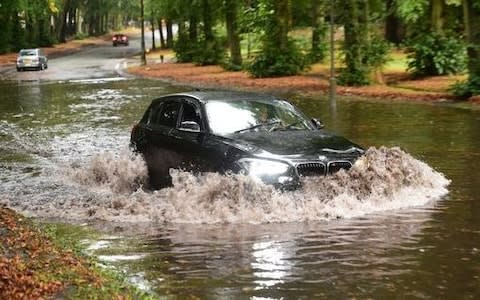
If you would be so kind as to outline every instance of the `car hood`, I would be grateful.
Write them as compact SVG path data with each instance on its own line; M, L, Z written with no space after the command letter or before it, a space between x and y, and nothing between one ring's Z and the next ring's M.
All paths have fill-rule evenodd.
M346 156L351 157L358 157L363 151L361 147L343 137L335 135L325 130L306 131L300 130L294 131L256 132L249 132L230 135L229 137L236 147L257 156L264 156L273 157L278 156L293 159L318 159L319 156L332 157Z

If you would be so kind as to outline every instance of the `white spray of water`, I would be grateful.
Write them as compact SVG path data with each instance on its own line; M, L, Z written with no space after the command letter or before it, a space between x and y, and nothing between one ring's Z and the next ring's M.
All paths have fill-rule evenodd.
M316 221L356 217L375 212L406 208L424 205L446 194L449 181L441 174L398 148L383 148L369 148L358 164L347 171L341 171L331 176L305 178L301 189L291 192L281 192L273 188L254 181L250 177L241 175L223 175L212 173L197 175L172 169L173 187L151 192L141 188L147 180L146 166L142 158L124 150L121 154L103 153L96 156L87 165L66 168L65 184L72 186L78 195L71 195L65 198L49 199L54 202L46 206L44 200L30 199L28 209L32 214L40 216L54 216L72 219L95 219L124 222L218 223L259 223Z

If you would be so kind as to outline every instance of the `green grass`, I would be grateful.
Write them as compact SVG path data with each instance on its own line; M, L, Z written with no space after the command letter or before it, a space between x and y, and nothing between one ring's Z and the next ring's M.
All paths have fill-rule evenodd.
M62 298L69 299L117 299L119 295L122 299L158 299L157 296L140 290L127 282L126 278L117 272L100 267L95 258L85 256L86 244L81 242L83 240L93 240L98 238L99 234L91 230L81 226L60 224L45 224L41 223L36 225L41 229L54 244L58 248L73 252L75 256L84 259L91 274L96 277L101 278L101 284L94 284L89 280L85 280L85 274L78 274L78 270L74 268L63 268L60 266L51 265L51 270L44 270L40 276L51 280L70 283L64 291Z

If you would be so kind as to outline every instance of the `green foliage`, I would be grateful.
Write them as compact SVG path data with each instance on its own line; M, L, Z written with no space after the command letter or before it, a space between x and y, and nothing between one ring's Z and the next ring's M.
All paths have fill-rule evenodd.
M370 41L363 53L363 62L370 68L376 69L381 67L388 62L390 58L389 55L391 51L392 47L390 43L384 39L374 36Z
M422 34L411 40L407 49L408 68L414 75L421 76L436 75L455 74L464 71L466 67L466 51L464 43L451 35L449 36L436 33L431 33L427 34Z
M272 77L294 75L305 69L307 61L302 53L297 48L293 41L289 41L286 51L283 51L278 47L273 46L264 48L261 54L255 57L254 61L250 64L247 67L248 72L257 78L266 77Z
M472 96L476 95L480 95L480 77L478 76L470 76L468 80L454 84L450 90L452 91L454 95L462 99L466 99Z
M350 86L361 86L370 84L370 75L373 70L380 68L389 60L389 54L392 46L385 40L377 36L373 36L368 43L361 45L355 45L355 47L360 47L360 49L344 49L344 52L352 51L353 52L360 53L361 57L358 61L354 59L349 65L349 67L342 69L337 82L341 85Z
M325 54L329 45L326 41L325 39L327 35L328 26L326 24L322 24L324 25L318 28L314 28L312 34L317 34L319 38L319 40L314 46L312 43L312 46L310 50L309 57L310 63L314 63L321 62L325 58Z
M192 62L196 52L199 50L195 49L198 47L196 43L191 43L187 33L181 32L179 32L178 37L173 47L173 49L175 52L176 57L177 61L181 63L188 62Z
M224 38L218 38L218 37L211 41L207 41L203 36L199 37L199 40L195 41L191 41L187 33L184 32L179 34L173 48L178 62L192 62L198 65L206 65L219 64L223 62L225 55Z
M364 66L360 66L360 67L350 70L346 68L341 70L339 75L338 80L339 85L348 86L362 86L370 84L370 81L368 76L369 74L369 69Z
M84 264L88 269L88 271L80 269L63 266L56 266L54 261L50 264L50 268L46 269L42 269L41 274L37 275L44 278L48 278L53 281L59 281L67 284L68 288L64 290L63 298L68 299L143 299L148 300L158 298L131 285L123 275L118 272L101 267L95 259L90 257L85 257L86 244L80 241L87 239L92 240L98 239L98 233L81 226L61 224L47 224L43 223L36 225L51 242L59 249L71 251L76 258L85 258ZM85 280L85 276L90 274L101 279L101 284L93 284L89 280Z
M193 54L193 62L198 65L208 65L219 64L223 62L226 53L224 45L224 39L216 38L212 41L208 41L204 39L199 41L200 47L195 47L195 50Z
M397 1L398 9L398 13L400 17L408 23L415 23L421 19L425 15L427 10L429 6L429 0L405 0L401 1Z

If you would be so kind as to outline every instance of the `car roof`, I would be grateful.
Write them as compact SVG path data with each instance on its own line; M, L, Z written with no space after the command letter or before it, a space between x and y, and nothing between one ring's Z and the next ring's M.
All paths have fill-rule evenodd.
M20 52L27 51L37 51L41 49L37 48L30 48L28 49L21 49Z
M189 97L197 99L201 102L205 103L209 101L219 100L228 101L268 101L279 100L279 98L272 95L260 93L247 92L237 91L188 91L190 92L185 92L166 95L152 101L157 102L162 101L166 98L175 97Z

